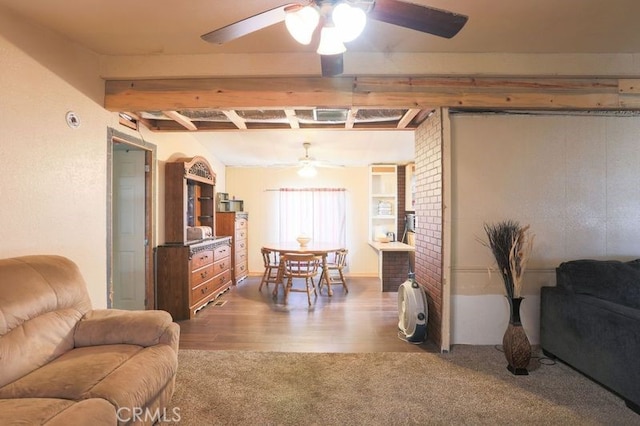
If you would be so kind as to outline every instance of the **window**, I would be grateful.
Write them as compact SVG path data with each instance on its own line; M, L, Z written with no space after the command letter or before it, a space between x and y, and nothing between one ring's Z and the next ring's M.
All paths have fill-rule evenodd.
M307 188L303 189L283 188L279 190L279 238L281 242L288 242L295 241L298 236L302 234L309 236L316 242L334 242L346 246L346 203L345 188Z

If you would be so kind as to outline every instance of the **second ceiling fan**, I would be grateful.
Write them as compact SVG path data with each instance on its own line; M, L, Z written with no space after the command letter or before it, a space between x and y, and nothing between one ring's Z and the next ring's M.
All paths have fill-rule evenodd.
M208 42L221 44L284 21L289 31L295 40L305 45L319 38L317 52L321 56L322 75L327 77L341 74L343 70L343 54L346 50L344 43L355 39L361 32L368 18L450 39L459 32L468 20L467 16L448 11L398 0L308 0L294 3L288 3L259 13L202 35L201 38Z

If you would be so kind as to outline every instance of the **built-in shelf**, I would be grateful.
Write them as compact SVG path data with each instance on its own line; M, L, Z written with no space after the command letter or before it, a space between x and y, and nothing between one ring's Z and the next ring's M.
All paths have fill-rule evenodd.
M389 232L397 233L397 215L398 211L397 200L397 165L393 164L377 164L369 166L369 241L375 241L377 236L385 236Z

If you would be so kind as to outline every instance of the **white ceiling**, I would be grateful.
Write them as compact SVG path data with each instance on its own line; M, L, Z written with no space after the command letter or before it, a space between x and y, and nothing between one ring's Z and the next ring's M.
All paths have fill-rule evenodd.
M413 0L413 2L468 15L470 20L460 33L452 39L448 40L375 21L368 22L363 35L348 45L349 51L402 52L464 52L553 53L640 53L640 34L637 23L640 12L640 0ZM34 21L80 43L96 53L107 55L245 53L313 51L313 46L302 46L293 41L281 23L220 46L207 43L200 39L201 34L287 2L283 0L244 0L240 1L206 0L173 1L163 0L109 0L30 0L26 1L0 0L0 4L12 9Z
M196 133L192 136L204 142L215 155L227 166L294 166L299 159L305 155L303 142L310 142L309 156L319 161L342 166L364 166L374 163L392 163L405 164L414 160L414 131L358 131L336 130L271 130L269 131Z
M349 59L349 52L389 55L399 53L561 53L606 53L617 54L640 53L640 31L636 20L640 17L640 0L413 0L413 2L468 15L470 20L458 35L449 40L375 21L368 22L364 32L356 41L348 44L345 65ZM287 54L292 53L312 53L315 47L298 45L289 35L282 23L222 45L205 43L199 36L214 29L282 4L284 0L244 0L240 1L204 0L171 1L165 0L60 0L0 0L0 6L12 10L38 25L52 30L98 54L112 57L180 55L249 55L246 63L251 64L251 58L259 53ZM310 156L347 165L362 165L374 162L405 162L413 156L413 136L411 131L384 132L289 130L268 131L208 132L190 135L206 144L224 164L243 166L293 162L304 154L302 142L312 142Z

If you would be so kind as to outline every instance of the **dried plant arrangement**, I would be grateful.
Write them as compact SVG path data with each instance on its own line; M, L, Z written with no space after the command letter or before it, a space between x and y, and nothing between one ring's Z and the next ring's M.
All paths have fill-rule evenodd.
M523 275L533 247L534 235L529 231L530 225L522 226L516 221L511 220L507 220L491 224L484 224L484 229L487 236L487 241L480 240L481 243L491 249L504 282L505 289L507 297L512 299L521 297L522 283Z

